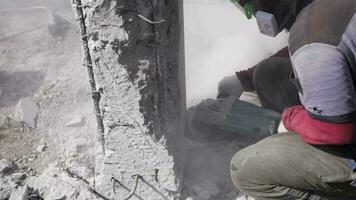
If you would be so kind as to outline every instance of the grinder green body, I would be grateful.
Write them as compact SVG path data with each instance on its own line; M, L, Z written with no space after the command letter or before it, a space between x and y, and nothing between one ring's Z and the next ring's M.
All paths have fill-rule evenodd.
M257 106L251 103L239 100L236 100L233 105L229 113L226 114L223 129L228 132L241 134L242 135L247 135L259 137L266 137L277 133L279 124L281 120L281 114L274 111Z
M206 99L199 104L187 110L186 121L186 128L185 135L193 140L200 142L214 142L222 140L229 140L233 138L238 138L242 140L249 140L258 141L258 140L272 135L277 133L279 124L281 120L281 114L265 108L260 107L248 102L240 100L235 97L227 97L229 98L217 99Z

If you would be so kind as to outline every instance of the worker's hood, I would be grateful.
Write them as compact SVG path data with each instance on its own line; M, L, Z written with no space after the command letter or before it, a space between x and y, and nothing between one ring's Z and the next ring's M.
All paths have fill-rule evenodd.
M314 0L252 0L255 6L257 12L258 11L264 11L262 12L270 13L274 15L276 19L279 31L281 31L285 29L289 30L295 21L296 18L299 12L310 3Z

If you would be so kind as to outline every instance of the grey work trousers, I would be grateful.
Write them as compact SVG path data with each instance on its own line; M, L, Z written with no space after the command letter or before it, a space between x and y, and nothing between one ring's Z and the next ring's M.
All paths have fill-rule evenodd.
M333 199L356 199L356 188L350 185L353 172L347 158L346 154L356 155L356 147L351 145L347 146L315 146L304 143L296 133L289 132L272 136L265 139L236 153L231 160L231 167L230 171L232 180L235 186L242 192L259 200L268 200L272 199L281 200L297 199L304 200ZM258 95L263 107L264 107L280 112L286 107L300 104L297 89L290 80L289 76L292 70L290 60L285 58L271 58L262 62L256 67L253 80ZM321 196L329 196L326 198Z
M267 138L236 153L232 158L230 172L234 185L240 190L246 194L259 200L269 200L273 199L280 200L298 199L303 200L311 199L309 200L319 199L320 195L334 196L337 199L356 199L356 188L350 185L353 171L349 165L344 152L355 152L354 146L315 146L304 143L297 134L289 132L275 135Z

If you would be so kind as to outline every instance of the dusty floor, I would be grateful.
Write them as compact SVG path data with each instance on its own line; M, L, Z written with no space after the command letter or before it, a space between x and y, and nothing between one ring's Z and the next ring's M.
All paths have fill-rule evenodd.
M25 173L29 176L41 174L50 165L60 166L64 168L82 172L82 176L86 178L91 177L94 169L93 142L95 138L95 124L92 113L92 102L89 93L86 70L81 64L80 45L76 28L73 23L58 15L50 15L48 10L25 4L26 9L12 9L4 11L0 10L0 61L0 159L6 159L14 162L18 167L18 171ZM31 128L14 120L15 107L19 100L25 97L29 97L40 107L36 119L36 128ZM82 123L74 127L67 127L66 123L77 117L82 118ZM34 5L38 7L39 3Z
M29 127L25 127L21 124L12 121L7 124L5 128L0 130L0 160L5 158L5 159L14 161L20 169L25 170L23 171L30 172L34 168L39 168L40 160L42 155L40 155L41 151L38 152L36 151L41 140L40 136L36 134L35 130Z

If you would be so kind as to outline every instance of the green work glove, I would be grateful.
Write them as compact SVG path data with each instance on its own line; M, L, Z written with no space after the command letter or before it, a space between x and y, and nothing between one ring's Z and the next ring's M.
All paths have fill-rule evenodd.
M232 75L234 76L227 76L225 77L219 82L218 87L218 94L217 99L231 97L239 98L243 92L244 90L242 85L240 81L236 75Z
M214 142L224 140L228 140L233 139L234 135L224 130L225 123L226 117L230 112L235 102L235 98L229 97L231 98L221 99L216 100L214 99L207 99L203 101L197 105L188 109L186 115L186 128L185 135L189 138L196 141L201 142Z

